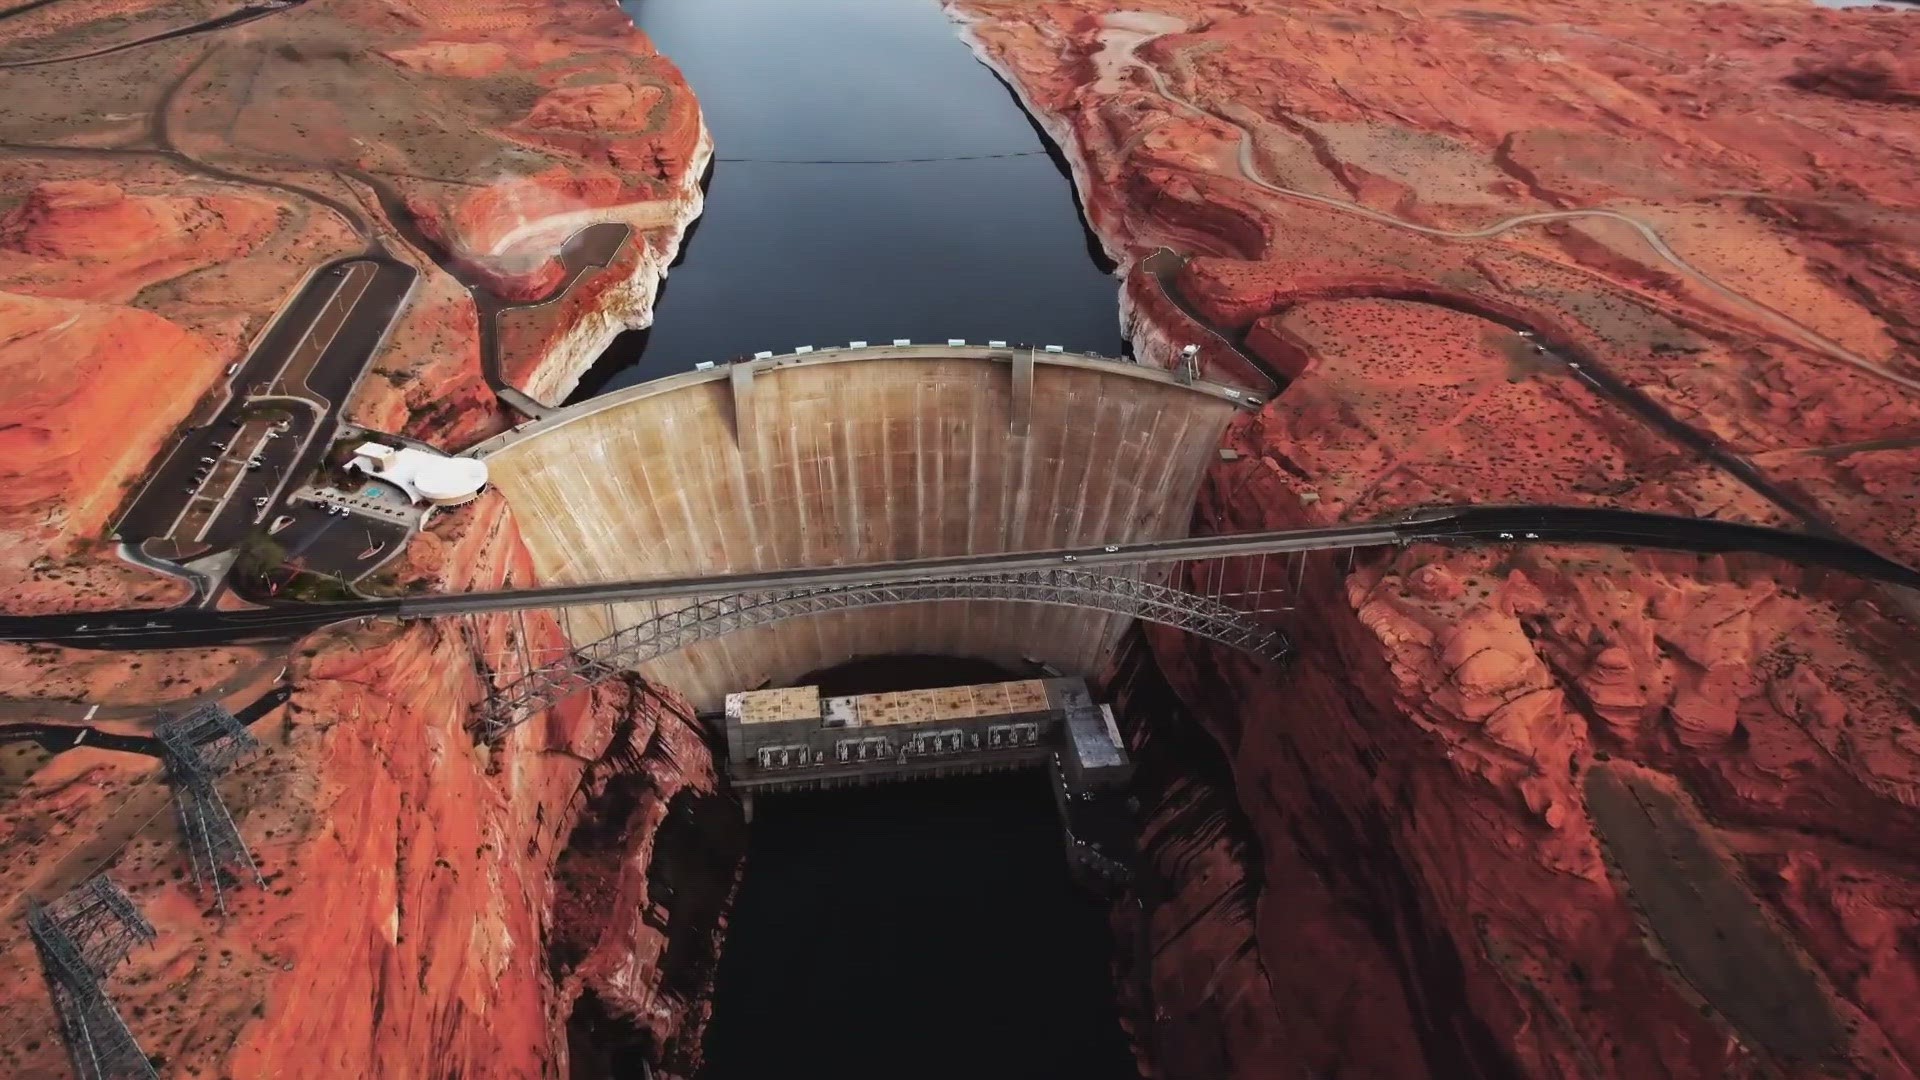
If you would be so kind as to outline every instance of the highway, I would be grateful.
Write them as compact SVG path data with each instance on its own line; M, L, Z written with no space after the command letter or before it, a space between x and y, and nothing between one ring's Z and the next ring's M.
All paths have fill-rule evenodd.
M158 740L151 735L108 732L84 724L28 723L0 723L0 744L32 740L51 753L58 753L84 745L104 749L162 757ZM234 714L244 724L250 724L287 701L291 695L291 686L281 683ZM157 706L152 711L157 714L164 708ZM187 709L176 707L183 714Z
M236 10L199 22L149 35L130 41L81 53L18 61L0 61L0 69L36 67L94 59L170 40L212 32L245 24L292 8L306 0L282 0L260 5L248 4ZM53 1L45 0L0 12L0 18L20 14Z
M1238 556L1394 546L1426 542L1445 544L1590 544L1711 554L1753 554L1920 590L1920 573L1843 539L1750 525L1601 508L1533 507L1455 507L1419 511L1391 520L1331 527L1017 553L1006 553L729 575L569 585L507 591L446 594L328 604L280 603L268 608L242 611L179 609L0 618L0 640L41 642L106 649L162 648L290 639L330 624L366 618L421 618L651 600L678 600L721 595L1047 569L1200 560Z

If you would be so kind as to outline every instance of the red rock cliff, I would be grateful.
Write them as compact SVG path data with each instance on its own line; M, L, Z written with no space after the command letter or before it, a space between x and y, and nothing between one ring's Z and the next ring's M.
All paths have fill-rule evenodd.
M477 308L463 277L517 300L539 296L563 274L554 253L584 223L619 220L635 230L617 280L599 281L504 367L529 380L564 387L596 337L645 318L653 286L693 212L708 144L691 92L615 5L595 0L532 3L334 2L286 6L241 27L115 52L114 44L179 27L179 6L131 1L19 12L0 27L6 60L108 50L92 60L8 69L0 162L0 587L8 613L177 602L186 590L116 559L103 541L117 506L177 425L208 415L229 393L222 376L317 265L379 245L422 269L421 279L343 415L454 449L506 423L481 373ZM550 709L491 751L475 748L465 726L517 631L499 622L369 628L306 640L289 659L292 703L254 726L269 753L222 784L268 886L234 888L225 921L192 888L154 759L82 747L51 759L9 752L0 830L9 870L5 904L56 894L106 866L160 931L110 979L115 1003L168 1076L552 1076L611 1045L646 1054L663 1076L696 1069L705 988L730 892L736 843L708 754L682 700L639 682L611 684ZM402 579L450 591L531 581L531 568L501 501L485 500L444 517L407 552ZM24 977L0 992L0 1074L35 1078L66 1073L44 985ZM216 679L167 660L125 653L121 695L159 704ZM0 677L11 718L35 719L38 700L73 682L35 677L50 660L29 650ZM698 881L659 872L654 852L685 847ZM23 932L1 943L15 972L36 969ZM536 618L526 622L533 648L559 648L559 628Z
M230 918L218 920L181 874L182 853L170 828L125 849L111 870L160 932L155 947L138 951L113 979L115 999L149 1053L163 1058L174 1075L378 1076L475 1075L536 1077L566 1072L569 1018L583 992L651 1037L644 1049L688 1071L697 1063L704 988L738 849L717 840L703 855L713 868L708 892L649 893L645 872L656 843L674 832L668 811L736 814L715 797L714 767L683 701L635 681L573 698L517 730L499 750L477 749L464 727L495 657L516 653L506 621L363 630L309 641L294 663L295 696L282 716L255 726L270 753L222 786L269 885L229 891ZM68 820L76 838L112 831L126 801L165 796L141 758L107 753L79 786L66 769L34 777L35 786L64 785L8 804L8 825L41 833L52 820ZM445 525L430 550L444 557L450 587L480 589L528 579L526 556L496 499ZM7 1015L42 1037L10 1043L0 1061L11 1075L58 1075L63 1057L41 985L16 979ZM600 830L595 850L611 852L625 882L597 890L557 871L578 825L603 815L609 790L645 807ZM528 620L532 649L558 647L558 627ZM31 971L31 947L13 941L11 961Z
M1283 392L1235 430L1197 510L1205 532L1312 526L1464 501L1610 505L1837 530L1912 562L1919 505L1887 482L1920 433L1909 208L1918 196L1910 118L1897 112L1910 19L1794 6L1513 3L1443 11L1335 1L1309 4L963 0L953 5L984 58L1004 72L1067 152L1095 231L1124 266L1136 339L1202 343L1209 372L1235 377L1225 340L1290 380ZM1149 967L1131 980L1140 1046L1163 1076L1907 1076L1920 1051L1907 990L1920 975L1915 743L1908 704L1920 683L1899 597L1788 568L1593 549L1526 548L1318 556L1268 575L1302 582L1284 624L1301 652L1277 670L1155 630L1150 647L1179 701L1224 752L1238 816L1169 784L1151 809L1148 867L1169 891L1146 915ZM1159 246L1188 260L1152 281L1137 268ZM1114 675L1123 693L1140 699L1137 656ZM1672 436L1677 424L1715 445L1704 455Z

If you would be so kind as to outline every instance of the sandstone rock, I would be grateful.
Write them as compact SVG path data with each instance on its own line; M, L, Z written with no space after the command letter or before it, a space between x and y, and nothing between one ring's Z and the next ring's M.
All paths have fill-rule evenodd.
M0 283L13 290L36 295L129 302L140 287L201 266L241 258L262 243L280 224L280 207L276 202L230 190L184 196L129 193L122 185L99 179L45 181L32 187L18 205L0 217Z
M0 283L0 585L8 614L179 602L185 587L117 561L100 535L130 481L313 267L381 240L424 274L346 415L455 449L504 425L479 369L473 298L435 259L477 279L494 273L508 299L537 299L558 272L551 256L587 221L629 220L668 254L694 211L708 143L691 93L615 5L597 0L349 1L281 10L243 30L177 38L163 49L168 78L151 78L145 49L89 63L85 89L69 96L60 65L9 72L9 153L1 161ZM559 979L546 952L556 863L582 813L618 774L638 781L663 805L715 786L711 763L676 698L642 685L608 687L548 710L498 750L475 749L465 725L489 675L479 657L508 649L504 624L463 633L422 624L313 639L291 656L292 704L256 727L270 753L222 786L270 886L230 892L231 918L211 921L184 877L177 845L136 840L115 856L114 873L162 934L116 975L115 997L146 1049L183 1076L544 1076L566 1071L568 1014L583 993L618 999L659 1046L681 1047L666 1073L696 1068L708 969L666 970L665 942L717 940L723 904L694 911L651 896L644 912L611 911L578 979ZM12 896L59 892L96 852L167 806L151 759L82 749L32 772L33 791L0 805ZM435 589L487 588L532 580L514 531L497 499L443 517L397 570ZM1 1003L0 1074L53 1076L66 1068L40 982L16 979ZM149 10L115 2L10 18L0 30L11 56L29 56L54 19L69 45L143 32ZM0 662L0 693L98 689L121 669L85 665L48 680L32 655ZM643 880L663 819L643 815L617 837L633 880ZM129 685L115 688L157 702L179 667L128 653ZM163 156L85 151L137 138L160 123L192 173ZM511 259L475 269L459 260L503 242ZM546 370L559 356L522 358L529 379L567 380ZM653 289L664 257L635 269L633 289ZM14 970L32 969L31 948L17 935L7 959ZM558 649L558 627L534 617L531 632ZM529 108L558 126L524 127ZM536 191L496 190L531 175ZM562 89L614 85L584 98ZM36 155L25 143L75 148Z
M33 189L18 207L0 220L0 244L31 254L60 258L114 258L151 245L163 234L158 220L146 207L128 198L122 187L107 181L48 182Z
M525 124L537 128L553 128L581 132L633 132L646 129L650 125L652 112L665 96L665 92L657 86L622 83L603 83L591 85L563 87L549 92L537 102L526 118Z
M1408 583L1415 595L1424 600L1435 601L1447 601L1459 599L1465 592L1465 585L1443 565L1429 564L1419 568L1408 579Z
M430 42L413 47L389 50L382 55L408 68L431 75L467 78L483 78L497 74L504 70L513 58L506 45L496 42L447 42Z
M5 402L6 423L0 426L0 514L12 516L47 507L62 523L63 544L52 551L56 556L97 532L120 501L123 485L136 480L174 427L186 414L223 357L203 339L158 316L126 307L0 293L0 400ZM113 418L115 439L99 438L100 418ZM128 356L140 356L140 365L125 362Z
M1799 88L1843 97L1902 104L1920 104L1920 63L1916 63L1911 55L1902 57L1887 49L1878 49L1859 56L1831 62L1810 64L1791 78L1790 82Z
M1903 455L1915 421L1909 388L1920 307L1903 241L1865 220L1901 221L1920 195L1920 154L1902 114L1848 98L1901 92L1910 19L1782 5L1718 8L1706 23L1653 3L1407 12L1347 4L1203 6L1183 0L1066 0L1046 5L957 0L980 52L1015 82L1072 161L1090 223L1122 266L1163 244L1191 257L1174 283L1183 300L1294 381L1233 433L1197 521L1223 533L1377 518L1411 506L1472 502L1616 505L1793 526L1796 514L1683 453L1561 362L1601 369L1797 489L1841 530L1887 552L1920 552L1896 458L1848 469L1847 453ZM1148 634L1170 680L1227 752L1270 896L1342 898L1264 927L1254 947L1275 972L1331 934L1367 981L1368 1017L1322 1010L1320 988L1270 982L1274 1061L1342 1075L1715 1076L1753 1072L1906 1076L1920 1049L1907 993L1917 966L1879 924L1907 922L1920 878L1878 854L1918 840L1913 746L1899 740L1917 680L1883 604L1822 591L1790 568L1587 549L1414 550L1340 568L1312 559L1290 624L1302 654L1277 674L1171 634ZM1854 1032L1827 1062L1761 1061L1769 1031L1726 1027L1649 952L1636 902L1608 873L1581 781L1603 755L1684 784L1751 866L1793 865L1815 836L1839 838L1790 883L1751 895L1832 978L1817 993ZM1628 204L1693 264L1776 314L1732 300L1650 250L1642 233L1615 219L1489 228L1514 214ZM1231 1044L1217 1060L1167 1038L1167 1075L1272 1076L1232 1054L1231 1035L1189 1020L1192 1037ZM1828 901L1827 859L1874 884L1844 904L1859 930L1849 938ZM1858 215L1784 209L1845 175ZM1760 211L1700 201L1727 190L1795 192ZM1440 1033L1415 1048L1379 1032L1378 1018ZM1170 337L1180 324L1144 303L1134 321ZM1340 918L1357 914L1382 930L1354 936ZM1618 43L1657 40L1659 57Z

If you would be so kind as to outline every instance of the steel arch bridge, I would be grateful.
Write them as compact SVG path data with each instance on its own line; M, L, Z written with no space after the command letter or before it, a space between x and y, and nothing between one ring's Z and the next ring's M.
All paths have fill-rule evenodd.
M995 601L1067 606L1114 614L1168 626L1268 659L1280 659L1291 651L1283 634L1261 624L1254 613L1229 605L1222 599L1136 578L1084 570L1054 569L932 577L871 584L853 583L777 591L735 593L704 600L650 618L573 649L556 662L524 666L524 674L492 692L472 726L476 738L491 743L544 708L654 658L705 640L782 621L857 608L945 601Z

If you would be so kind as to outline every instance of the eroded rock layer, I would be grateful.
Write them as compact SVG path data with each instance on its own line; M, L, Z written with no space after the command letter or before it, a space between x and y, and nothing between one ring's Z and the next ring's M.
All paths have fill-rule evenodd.
M960 0L951 10L1066 151L1095 231L1124 267L1133 333L1157 363L1186 340L1222 371L1253 361L1287 383L1260 415L1237 424L1202 496L1196 525L1216 532L1308 526L1464 501L1620 506L1838 531L1899 558L1920 558L1914 486L1892 481L1920 438L1914 117L1898 103L1913 21L1892 11L1836 12L1789 4L1702 5L1511 3L1422 10L1373 4ZM1146 827L1175 894L1159 910L1196 912L1138 977L1156 1009L1142 1045L1160 1076L1907 1076L1920 1050L1906 993L1920 975L1914 698L1920 682L1902 597L1789 567L1591 549L1523 547L1324 555L1267 568L1296 591L1284 621L1301 654L1277 671L1157 629L1147 635L1175 693L1224 750L1248 833L1180 834L1197 800L1161 800Z
M113 994L146 1048L186 1075L405 1076L451 1071L498 1076L548 1076L568 1060L568 1018L585 994L651 1033L641 1051L691 1072L707 1010L704 993L739 840L722 833L698 853L719 883L690 905L646 885L654 848L674 832L667 809L693 802L718 815L714 766L683 699L635 681L576 697L530 722L494 752L475 747L465 726L489 676L486 657L506 655L519 628L501 621L367 630L310 641L293 663L294 698L285 712L254 727L268 754L221 786L268 884L230 889L223 921L184 875L184 856L173 828L145 828L168 805L155 760L110 751L71 750L24 781L0 818L17 879L33 895L56 893L105 863L160 932L154 949L138 950L112 980ZM531 577L524 552L497 498L442 526L433 549L451 587L495 587ZM0 1059L11 1075L56 1075L63 1056L42 986L26 978L12 983L7 1015L20 1034ZM610 791L642 808L601 827L593 847L613 868L609 882L591 887L556 871L581 820L600 814ZM534 648L558 648L559 628L548 619L524 623ZM32 949L23 936L8 942L9 963L32 971Z
M589 223L626 225L629 255L492 368L530 386L565 390L605 336L648 319L652 294L692 214L710 146L691 92L612 2L460 3L341 0L245 8L203 0L115 0L9 8L0 32L0 506L0 605L8 615L177 603L189 590L119 558L110 534L129 493L182 425L206 424L240 387L226 378L315 271L342 257L385 253L421 271L373 355L331 381L353 389L314 408L454 451L511 423L482 364L482 311L544 297L564 275L562 244ZM84 654L26 645L0 655L0 706L8 721L86 723L90 741L54 756L17 742L0 752L0 845L7 873L1 948L17 977L0 994L0 1074L63 1076L65 1052L21 917L25 896L48 900L106 869L160 933L109 977L107 992L165 1076L548 1077L567 1074L577 1015L603 1011L663 1076L696 1069L705 994L738 850L709 756L684 698L634 679L558 704L494 749L477 748L466 726L502 655L561 646L557 625L533 620L356 628L282 648ZM154 711L218 697L237 707L285 681L293 697L252 725L266 752L220 784L267 883L230 888L223 920L193 883L157 758L123 747L151 741ZM435 591L493 587L534 580L518 531L498 498L435 519L394 569L397 580ZM656 850L694 848L705 886L649 875ZM583 821L599 876L556 872ZM604 821L613 802L640 808Z
M489 386L487 368L540 395L562 396L615 332L650 321L652 296L688 222L700 211L699 181L711 149L695 100L677 71L610 1L465 4L341 0L258 9L231 29L205 24L236 12L196 0L25 6L0 25L0 297L0 488L0 575L13 613L177 600L185 588L117 561L108 534L141 474L182 424L205 422L236 388L223 380L317 267L344 256L381 250L423 270L398 319L347 400L331 402L346 419L457 449L512 422ZM492 305L538 301L567 277L559 254L570 236L597 222L630 227L629 256L570 304L565 325L509 342L506 355L483 358L476 294Z

